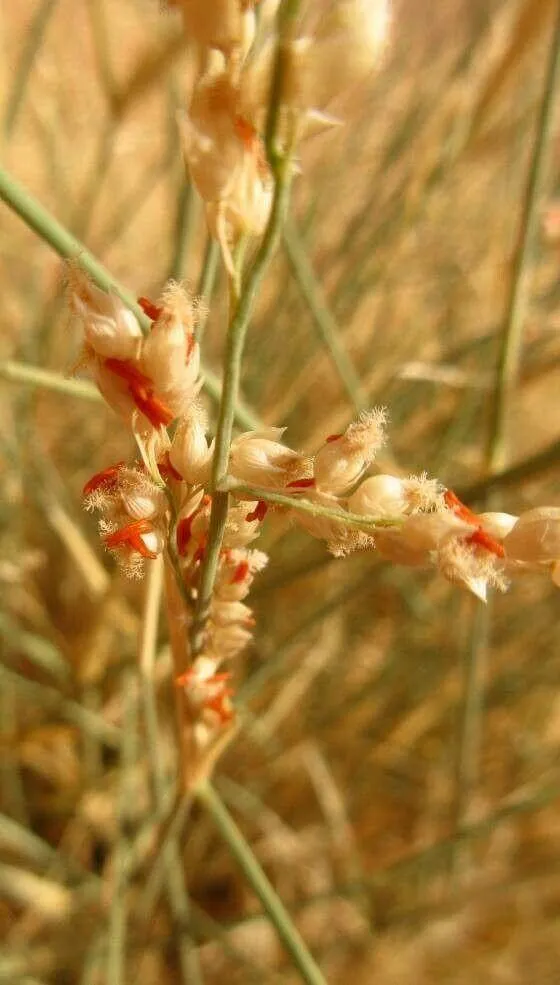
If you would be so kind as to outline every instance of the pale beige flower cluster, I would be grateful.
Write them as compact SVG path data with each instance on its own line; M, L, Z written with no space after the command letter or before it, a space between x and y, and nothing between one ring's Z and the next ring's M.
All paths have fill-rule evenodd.
M92 477L84 487L85 508L101 512L100 531L105 547L112 552L127 576L140 577L145 562L164 554L181 580L185 604L184 625L188 628L193 615L208 535L211 499L207 491L213 447L208 439L206 417L198 398L201 386L199 345L195 337L197 306L184 290L171 282L157 305L143 298L139 302L152 322L150 333L144 337L137 319L117 296L100 290L75 268L69 270L69 304L83 327L84 342L81 363L88 367L107 402L124 420L135 436L141 458L135 464L115 463ZM220 670L222 664L236 656L251 639L252 615L244 601L256 573L266 565L266 555L248 547L257 538L263 517L253 501L234 501L228 515L213 598L204 632L204 647L179 682L185 690L197 742L208 741L233 718L227 671ZM244 461L243 436L234 445Z
M226 267L233 273L233 247L241 236L259 236L264 230L272 207L273 183L262 140L272 81L272 63L277 44L275 33L277 3L254 0L169 0L169 5L180 10L186 34L201 66L189 93L187 110L179 119L186 168L205 206L209 231L219 242ZM388 0L332 0L319 4L302 4L303 14L285 51L285 68L281 103L284 128L301 136L311 119L334 122L328 111L337 96L368 75L378 64L387 39L389 16ZM257 23L256 6L261 11Z
M370 470L385 439L387 411L378 408L363 413L341 433L329 436L313 455L299 452L284 443L284 429L272 427L238 434L230 444L227 485L233 492L220 553L216 582L203 632L203 647L178 682L184 689L198 746L205 749L233 719L228 666L252 638L253 616L245 601L254 577L267 564L266 556L253 548L268 510L279 512L320 540L338 557L356 550L374 550L391 563L433 568L485 601L489 585L503 589L510 573L534 569L548 570L560 586L560 508L538 508L517 516L501 513L475 514L439 482L424 475L403 478ZM82 274L70 270L70 306L82 323L84 336L83 357L108 403L131 426L141 455L137 463L116 463L91 478L84 490L86 508L101 512L100 528L103 541L129 575L140 575L144 561L164 554L181 582L185 604L184 628L192 626L202 565L208 540L211 509L210 478L212 451L205 415L198 398L201 385L199 347L195 337L196 304L177 284L170 284L157 304L140 299L153 325L145 338L136 319L119 298L96 289Z

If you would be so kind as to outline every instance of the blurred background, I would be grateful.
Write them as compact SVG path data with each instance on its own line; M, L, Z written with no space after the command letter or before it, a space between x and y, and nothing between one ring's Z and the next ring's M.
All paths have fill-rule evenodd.
M305 534L271 521L260 544L272 560L253 588L256 642L235 670L245 724L218 766L216 785L332 984L471 983L474 976L490 985L560 982L560 732L558 592L544 576L524 575L486 609L433 573L396 569L365 553L337 561ZM380 71L332 108L345 122L303 143L291 218L250 328L242 381L243 399L255 420L286 426L289 445L311 451L365 406L387 405L391 442L380 465L404 475L425 470L459 492L469 505L518 512L539 505L560 505L558 474L560 167L559 113L543 128L541 113L560 11L557 0L394 0L392 38ZM170 798L175 774L171 669L165 622L161 620L154 682L161 734L157 750L149 748L139 708L137 636L145 586L123 580L99 544L94 520L81 511L81 487L93 473L132 454L131 439L89 388L65 387L79 355L80 337L63 304L59 257L3 205L0 226L0 461L1 807L0 926L4 941L0 979L8 985L186 982L180 948L197 946L205 982L298 982L273 930L206 815L195 808L181 841L191 909L180 927L164 894L146 892L161 871L161 855L140 848L159 828L150 793L155 760ZM175 122L193 75L177 15L150 0L26 0L0 9L2 163L132 291L155 298L170 275L208 291L209 249L201 204L185 180ZM521 282L523 335L519 376L508 398L506 459L498 483L487 467L501 341ZM205 365L220 374L226 312L226 284L217 271L203 343ZM58 374L37 385L21 368L34 365ZM546 165L534 189L530 177L539 145ZM529 217L529 249L519 252Z

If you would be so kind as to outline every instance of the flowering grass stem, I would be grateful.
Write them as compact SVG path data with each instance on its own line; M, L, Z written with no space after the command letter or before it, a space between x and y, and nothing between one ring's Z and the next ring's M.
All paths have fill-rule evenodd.
M242 285L239 299L233 310L226 341L225 365L212 468L212 487L214 491L207 544L201 574L199 595L191 637L192 655L196 655L202 649L204 626L208 615L227 518L229 493L220 489L227 473L234 420L234 410L237 402L244 345L251 314L264 274L280 240L282 227L287 211L292 172L290 155L288 151L282 160L275 165L275 189L270 218L259 249Z
M325 979L278 896L266 876L254 854L224 804L221 798L209 782L203 782L196 791L197 800L206 808L219 832L224 839L250 885L258 897L277 931L282 942L307 985L326 985Z
M403 516L372 517L323 506L302 497L288 495L238 482L233 479L227 478L220 488L230 493L234 493L253 499L261 500L268 503L307 513L313 516L340 521L350 528L366 531L379 529L398 528L404 521Z

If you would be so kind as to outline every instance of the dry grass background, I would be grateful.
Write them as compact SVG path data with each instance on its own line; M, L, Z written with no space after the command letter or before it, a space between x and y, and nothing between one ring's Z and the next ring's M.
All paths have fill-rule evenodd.
M331 982L518 984L560 982L560 831L558 594L545 580L528 575L492 604L485 625L472 600L430 574L391 569L367 555L336 561L300 533L271 526L264 537L272 559L255 590L256 642L239 671L238 695L247 708L246 722L218 768L217 785ZM557 5L553 0L395 0L394 37L383 69L373 84L340 102L347 125L307 142L295 191L295 232L274 264L249 336L243 380L245 402L266 422L288 425L290 444L311 448L350 419L359 402L386 404L391 412L391 457L404 472L426 469L457 489L474 489L483 480L490 405L515 247ZM202 811L195 811L185 830L182 854L193 906L184 928L171 921L165 896L146 901L145 888L159 862L142 850L127 877L124 862L159 829L150 794L154 756L164 770L171 797L175 739L168 725L171 688L165 625L160 626L156 684L162 736L157 750L148 749L139 709L136 639L145 587L123 582L100 551L93 523L80 512L80 488L92 473L131 452L128 438L100 403L11 381L2 385L0 627L3 638L0 699L2 714L0 925L5 938L0 981L12 985L182 982L178 952L185 933L199 946L205 983L296 981L267 920ZM0 11L3 163L134 292L155 296L171 271L197 286L206 240L201 209L185 188L174 120L189 69L175 19L149 0L25 0ZM2 300L0 357L69 373L80 342L60 303L60 261L4 207L0 238ZM560 381L558 246L541 235L532 262L520 381L509 407L509 466L523 463L558 440L557 394ZM499 503L510 512L560 500L554 449L502 484ZM204 341L206 364L219 371L224 332L224 282L218 280ZM560 140L556 113L542 210L559 194ZM333 345L350 359L350 382L344 386ZM317 274L311 306L300 283L312 269ZM113 961L116 937L125 965L122 980Z

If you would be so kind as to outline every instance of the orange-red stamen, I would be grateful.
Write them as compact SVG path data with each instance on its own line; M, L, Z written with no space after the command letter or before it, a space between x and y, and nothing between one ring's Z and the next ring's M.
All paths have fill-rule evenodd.
M172 479L178 481L182 481L182 477L179 472L175 469L170 460L169 453L167 451L159 463L158 461L158 469L162 477L167 480Z
M237 584L243 582L246 578L250 571L249 564L247 561L241 561L236 567L233 574L231 581L232 584Z
M228 699L235 693L230 689L225 689L212 698L205 702L204 707L215 712L219 716L220 724L224 725L233 719L234 715L234 710Z
M223 725L234 717L234 711L229 702L229 698L234 694L233 690L225 686L225 682L232 676L227 672L215 674L206 679L197 679L196 671L192 667L176 678L175 682L177 686L187 686L194 684L203 687L208 687L215 692L201 702L203 708L215 712Z
M137 407L148 419L155 428L162 426L167 427L174 419L176 415L152 390L140 385L134 383L129 385L129 391Z
M259 500L254 510L245 516L246 521L251 522L256 520L258 521L262 521L266 515L268 509L268 505L264 500Z
M153 384L152 380L138 369L133 363L127 360L123 360L113 357L108 357L104 362L106 368L113 373L123 379L130 385L134 384L150 388Z
M125 547L140 554L143 558L154 559L157 557L157 553L150 551L142 538L142 535L153 531L153 527L149 520L145 519L141 519L131 523L120 529L104 537L104 542L109 549L114 549Z
M192 524L194 517L194 513L192 515L181 519L177 524L176 535L177 548L178 552L181 557L186 555L189 541L190 541Z
M142 296L138 298L138 303L144 312L152 321L156 321L162 315L163 308L153 302L147 297Z
M300 489L311 488L315 486L315 478L304 478L302 479L295 480L286 484L286 488Z
M120 461L93 475L84 486L82 495L87 496L98 489L103 488L108 490L114 488L118 482L118 473L125 466L125 461Z
M505 550L501 544L481 527L479 527L474 533L467 538L467 543L476 545L494 554L499 557L505 557Z
M325 440L327 444L328 443L331 443L336 441L343 437L343 436L342 432L338 434L334 434L327 436Z
M235 119L234 125L240 138L248 150L252 150L254 146L255 142L258 138L257 132L250 122L239 114Z
M470 524L475 526L479 526L479 521L476 515L464 504L462 502L452 490L447 489L444 494L444 500L446 504L457 517Z
M185 363L188 364L195 349L196 340L193 332L187 336L186 345L185 359Z

